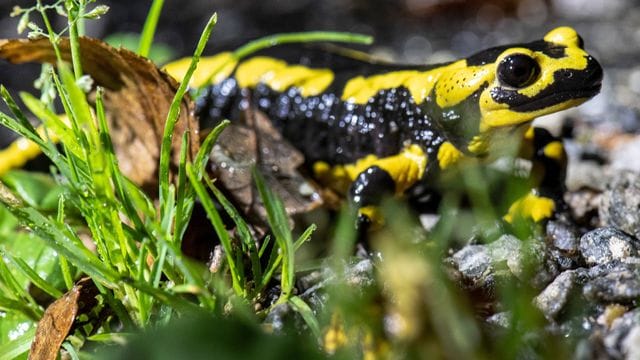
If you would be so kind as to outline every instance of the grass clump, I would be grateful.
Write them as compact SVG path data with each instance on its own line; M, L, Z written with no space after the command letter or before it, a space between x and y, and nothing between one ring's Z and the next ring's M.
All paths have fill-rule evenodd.
M246 346L244 356L265 358L304 354L309 358L324 357L328 353L338 358L435 357L476 358L513 357L528 340L525 335L542 327L535 317L525 320L526 327L487 342L468 302L450 283L441 263L466 216L475 215L484 225L497 220L480 173L465 173L473 209L463 216L456 210L462 201L456 193L444 195L438 224L428 237L405 208L395 204L385 207L390 224L372 240L374 258L354 259L354 215L345 213L338 220L329 253L323 264L300 264L296 256L316 228L313 224L297 236L292 232L282 202L266 185L259 172L253 175L266 212L270 235L258 240L248 223L205 171L211 149L229 121L222 122L207 135L193 160L188 155L189 133L174 135L183 96L216 23L215 13L208 21L168 113L160 148L158 199L153 199L123 175L114 151L107 122L102 89L96 89L94 99L89 102L78 43L83 21L102 15L107 9L84 0L60 0L49 6L38 3L31 9L16 9L13 14L21 16L20 29L31 29L30 37L47 36L56 50L57 68L45 67L40 81L47 96L40 99L25 92L19 96L29 111L44 124L45 131L37 131L6 89L0 86L0 94L11 113L0 113L0 123L33 142L53 162L52 175L33 175L14 170L0 179L0 237L12 239L0 242L0 309L4 317L0 325L0 359L24 357L35 335L35 324L43 315L47 303L69 291L81 276L90 276L99 292L97 316L85 320L61 345L74 358L96 358L95 344L131 344L106 353L115 358L128 358L153 353L156 358L195 357L217 352L234 357L234 346ZM183 255L181 246L197 200L202 204L223 250L224 265L215 272ZM232 60L239 60L263 48L281 43L319 41L370 42L369 38L351 34L324 32L276 35L251 42L233 52ZM163 0L154 0L138 46L139 55L149 55ZM296 283L311 267L327 279L316 286L326 292L328 300L312 292L298 293ZM499 289L514 313L526 313L531 307L529 298L519 294L520 289L508 286ZM170 175L171 137L181 136L182 146L176 174ZM48 18L51 9L67 16L67 28L55 33ZM70 37L71 63L65 63L56 44L64 33ZM277 325L287 321L287 310L300 322L292 329ZM58 116L51 99L58 98L66 116ZM34 12L41 16L44 30L31 22ZM229 216L235 229L232 236L222 217ZM274 336L264 329L280 329L287 337ZM148 336L139 338L131 334L146 329ZM270 291L275 293L272 304L264 301ZM174 333L163 324L177 324ZM527 228L519 232L531 235Z
M73 333L63 346L69 353L77 355L87 341L116 341L123 337L117 334L155 327L183 314L202 311L211 314L246 312L262 294L276 275L281 283L279 304L289 303L302 314L318 336L320 331L308 306L294 295L295 269L294 254L310 236L314 228L310 228L294 241L282 203L265 185L257 173L256 180L275 240L272 247L265 241L260 248L240 214L215 186L204 170L208 154L227 121L211 131L193 162L187 161L188 132L183 135L181 159L175 183L169 180L169 154L174 127L179 114L179 107L194 69L216 23L215 13L209 20L193 55L190 68L175 96L168 114L161 150L158 205L121 173L111 141L103 101L103 90L98 88L92 105L87 96L80 58L79 37L82 32L82 21L95 18L106 11L106 7L87 8L94 1L63 0L44 6L39 0L33 8L14 8L14 15L21 16L20 29L30 28L29 38L48 37L57 55L56 69L47 66L40 80L50 83L64 110L65 117L57 115L52 102L45 102L27 93L20 94L22 102L49 130L40 134L4 87L0 88L2 98L10 110L10 114L0 113L0 123L37 145L53 164L51 182L40 197L47 198L48 206L30 200L28 190L35 191L39 187L25 185L28 181L10 182L19 172L10 172L0 183L0 198L4 232L20 234L22 240L34 244L41 242L41 251L49 253L46 269L37 260L37 250L24 256L15 249L17 242L3 242L0 252L4 261L0 262L0 309L8 318L17 317L11 324L21 331L3 335L0 358L11 358L24 353L33 339L35 323L42 317L46 302L38 302L32 294L36 288L50 299L60 298L82 274L91 277L99 292L100 306L111 315ZM185 257L180 248L197 196L202 202L225 251L227 270L214 275L203 265ZM238 56L245 56L262 47L290 41L320 40L324 37L317 35L288 35L265 39L240 52ZM138 48L143 55L148 53L162 1L155 1ZM238 230L237 239L230 237L210 194L220 203L233 220ZM55 32L49 19L50 9L67 17L67 28L60 32ZM70 37L71 66L64 62L57 44L64 33ZM44 29L32 22L34 13L40 14ZM248 272L243 262L245 258L249 258Z

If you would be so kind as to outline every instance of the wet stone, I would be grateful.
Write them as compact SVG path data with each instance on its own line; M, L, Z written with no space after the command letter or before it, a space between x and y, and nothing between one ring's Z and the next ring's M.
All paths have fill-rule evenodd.
M607 225L614 226L636 236L640 236L640 176L638 173L629 171L621 171L607 186L606 191L602 194L601 201L601 205L599 209L599 215L602 222Z
M448 261L459 271L463 278L472 284L471 288L476 288L494 284L499 281L515 277L524 278L527 265L538 267L542 260L544 250L539 248L540 244L531 242L526 245L519 239L511 235L503 235L497 240L490 244L474 245L467 245L454 254Z
M640 270L637 265L632 266L619 266L604 272L594 277L586 283L583 289L583 294L587 299L603 303L610 303L615 302L625 304L630 304L636 301L640 296Z
M566 305L576 284L576 276L575 271L570 270L562 273L555 278L553 282L546 287L534 300L534 305L543 312L546 318L550 319L554 319Z
M574 253L578 250L579 238L578 232L575 226L566 222L552 220L547 223L546 230L547 235L554 247L564 252Z
M638 247L639 243L637 239L614 227L606 227L596 229L585 234L581 237L579 247L581 253L587 265L591 266L599 264L604 264L615 260L619 260L623 261L628 258L638 256Z
M505 311L506 312L501 312L493 314L486 319L486 321L489 325L493 325L499 327L507 329L509 327L512 320L512 316L511 312Z
M491 261L490 252L486 245L467 245L453 255L452 259L457 268L462 274L465 277L471 279L476 279L480 278L487 273L491 265Z
M611 358L630 359L638 359L640 355L640 309L636 309L626 313L613 321L610 329L603 336L602 341L606 352Z

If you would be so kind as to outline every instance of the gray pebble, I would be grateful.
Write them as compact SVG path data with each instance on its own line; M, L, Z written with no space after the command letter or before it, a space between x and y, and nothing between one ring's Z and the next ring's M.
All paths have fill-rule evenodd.
M599 264L604 264L615 260L619 260L623 261L630 257L636 257L638 254L638 240L622 231L612 227L605 227L596 229L585 234L580 239L579 249L587 265L591 266Z
M541 310L547 319L553 319L557 316L567 303L571 293L575 287L576 279L575 271L570 270L562 273L555 278L553 282L546 287L534 300L534 305Z
M564 252L574 253L578 250L579 238L578 232L575 226L566 222L552 220L547 223L546 230L547 235L554 247Z
M583 289L583 294L587 299L603 303L609 303L614 302L628 304L637 300L640 295L640 274L638 268L632 269L620 266L615 268L596 277L586 283Z
M602 341L606 352L613 358L638 359L640 347L640 343L639 339L640 333L640 309L636 309L626 313L622 316L614 320L610 329L603 334Z
M607 186L607 190L602 194L601 201L601 205L599 209L599 215L603 224L614 226L638 237L640 233L640 174L629 171L621 171Z

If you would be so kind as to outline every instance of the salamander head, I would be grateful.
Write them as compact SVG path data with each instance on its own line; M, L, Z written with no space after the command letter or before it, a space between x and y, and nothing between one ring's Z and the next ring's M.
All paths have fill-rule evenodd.
M561 27L551 31L541 40L525 44L498 47L486 50L467 58L464 66L453 68L441 77L435 89L436 100L444 115L448 109L461 108L468 111L472 107L476 114L457 126L459 130L463 125L465 133L460 135L468 140L473 137L477 141L490 137L492 133L512 129L533 120L534 118L576 106L596 95L600 90L603 72L599 63L583 49L583 41L573 28ZM477 145L477 149L469 148L472 152L483 147Z
M495 78L488 88L484 90L480 98L480 106L482 117L480 125L480 131L491 128L519 124L532 120L537 117L578 105L596 95L600 90L603 72L599 63L583 50L583 41L572 28L562 27L553 30L546 35L542 41L532 43L525 47L511 47L502 52L495 61Z

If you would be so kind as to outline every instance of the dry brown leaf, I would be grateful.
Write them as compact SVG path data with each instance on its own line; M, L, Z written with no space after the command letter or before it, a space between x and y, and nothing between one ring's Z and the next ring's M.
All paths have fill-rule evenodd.
M91 38L80 38L80 49L83 71L94 79L96 84L105 88L104 101L115 150L123 173L133 181L148 190L156 189L159 153L166 117L178 86L177 82L149 60L125 49L117 49L99 40ZM43 38L34 40L24 39L0 40L0 57L17 64L26 62L55 63L55 54L49 40ZM181 138L184 131L190 130L190 156L195 155L199 146L198 125L193 112L195 104L185 96L181 104L180 116L174 132L172 147L172 163L174 167L178 164ZM61 39L59 46L65 61L70 59L69 40Z
M35 337L32 343L28 358L30 360L56 360L60 348L64 340L68 336L77 315L89 311L96 303L97 288L89 278L83 278L77 282L72 289L50 305L37 325Z
M242 119L235 121L222 132L211 154L212 169L216 176L218 184L233 198L234 202L241 210L245 214L251 215L254 219L266 220L266 212L253 183L251 168L255 166L265 178L266 185L281 198L288 214L292 215L308 212L322 204L322 199L313 185L308 182L298 171L304 161L303 155L285 140L273 126L269 118L263 113L253 109L249 106Z

